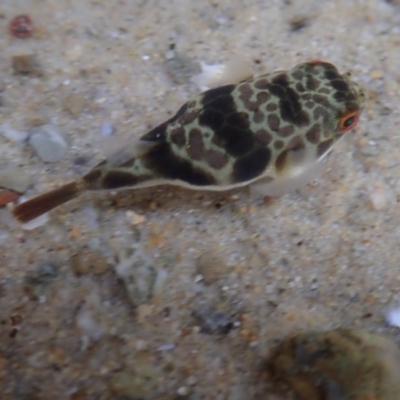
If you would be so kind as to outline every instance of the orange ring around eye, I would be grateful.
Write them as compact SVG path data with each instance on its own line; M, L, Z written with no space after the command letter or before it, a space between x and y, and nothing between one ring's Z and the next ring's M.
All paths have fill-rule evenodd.
M359 115L358 111L354 111L347 114L343 116L340 120L337 128L340 133L343 133L354 128L357 124L359 119Z

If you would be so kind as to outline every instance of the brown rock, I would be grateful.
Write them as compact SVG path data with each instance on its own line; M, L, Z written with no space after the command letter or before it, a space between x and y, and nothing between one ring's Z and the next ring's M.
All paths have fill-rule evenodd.
M81 93L72 93L68 95L67 95L64 101L63 105L64 109L68 111L72 116L76 118L79 117L86 107L86 101L84 95Z
M205 284L209 285L216 281L228 273L228 267L216 251L211 250L201 255L197 260L197 272L203 276Z
M270 365L273 372L287 383L302 400L321 400L330 399L353 400L396 400L400 398L400 351L396 344L385 336L356 329L340 329L324 332L313 332L303 333L285 340L270 358Z
M294 16L289 20L290 29L293 33L294 32L298 31L310 25L311 17L306 15L300 14L298 14Z
M139 357L136 362L136 371L130 371L126 370L115 373L111 379L110 384L110 388L113 393L114 394L130 400L140 400L146 398L156 390L157 384L157 380L159 377L159 373L151 361L144 358Z
M20 74L40 76L42 75L42 70L39 63L38 64L37 57L33 54L27 54L23 55L17 55L12 57L12 66L15 74Z
M20 197L20 194L17 193L9 190L1 190L0 188L0 207L4 206L7 204L16 200Z
M76 254L72 258L71 267L74 273L78 276L88 274L95 274L97 275L102 274L107 271L110 267L110 265L104 256L98 253L92 252L88 250L82 250Z

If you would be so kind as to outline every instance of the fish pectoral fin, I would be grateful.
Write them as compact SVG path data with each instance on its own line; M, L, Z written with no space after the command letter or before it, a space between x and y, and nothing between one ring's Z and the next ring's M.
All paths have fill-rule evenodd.
M309 155L309 153L305 148L301 148L299 149L294 149L290 150L288 155L289 159L288 165L289 167L294 169L298 168L302 169L305 167L309 167L310 163L314 162Z
M101 151L108 164L114 167L117 167L138 157L146 151L151 147L155 145L156 142L152 142L144 141L130 138L113 136L104 138L98 141L97 146Z
M296 148L283 153L282 160L279 161L279 168L276 169L276 175L273 181L263 184L262 181L255 183L259 187L254 188L257 192L261 192L265 195L272 196L279 196L302 188L309 182L318 177L323 169L320 162L316 160L312 153L311 153L305 148Z
M234 84L253 78L253 73L251 70L249 63L242 58L238 56L234 56L226 63L219 81L218 83L219 85Z
M304 148L299 148L290 150L289 150L282 155L282 160L280 160L279 165L277 169L277 175L282 178L285 177L295 177L300 174L312 164L315 160L310 156L308 151Z
M234 56L225 64L208 65L201 62L202 72L192 78L192 81L203 90L215 88L229 84L234 84L253 78L253 72L251 71L250 64L241 57L237 56Z

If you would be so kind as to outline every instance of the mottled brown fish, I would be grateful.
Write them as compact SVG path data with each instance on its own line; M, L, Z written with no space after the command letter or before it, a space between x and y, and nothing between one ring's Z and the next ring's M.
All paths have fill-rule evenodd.
M175 116L150 131L140 139L139 144L146 145L138 152L138 146L126 147L98 165L80 179L18 205L13 210L14 215L20 222L27 222L80 195L87 190L119 189L129 187L136 188L164 184L177 185L200 190L225 190L246 185L262 178L266 186L275 187L299 179L329 152L334 144L348 131L356 126L365 101L365 93L356 83L350 80L350 74L340 74L334 65L318 60L299 64L289 71L278 71L240 82L211 89L200 94L182 106Z

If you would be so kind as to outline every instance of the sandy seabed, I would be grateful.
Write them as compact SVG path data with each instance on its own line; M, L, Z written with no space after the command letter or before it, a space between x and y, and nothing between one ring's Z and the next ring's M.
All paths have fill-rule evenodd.
M274 199L259 199L246 188L227 193L193 192L165 187L135 191L89 194L52 212L44 225L26 231L10 218L10 206L0 208L0 400L32 399L189 399L232 400L278 399L263 368L263 359L283 337L306 330L354 327L384 332L400 344L400 330L386 326L386 311L400 305L400 210L399 102L400 90L400 7L395 1L373 0L170 1L2 0L0 4L0 171L12 171L20 179L28 176L30 184L23 196L27 198L77 177L102 159L101 138L111 133L117 138L136 138L167 118L200 89L189 80L197 72L197 63L220 64L238 55L249 62L256 75L315 58L331 61L342 71L348 71L369 90L369 100L358 127L337 145L327 160L324 174L304 190ZM55 125L69 146L61 161L44 163L24 139L35 125ZM15 39L7 32L11 18L19 14L29 14L35 26L32 39ZM41 72L21 75L12 66L13 56L35 54Z

